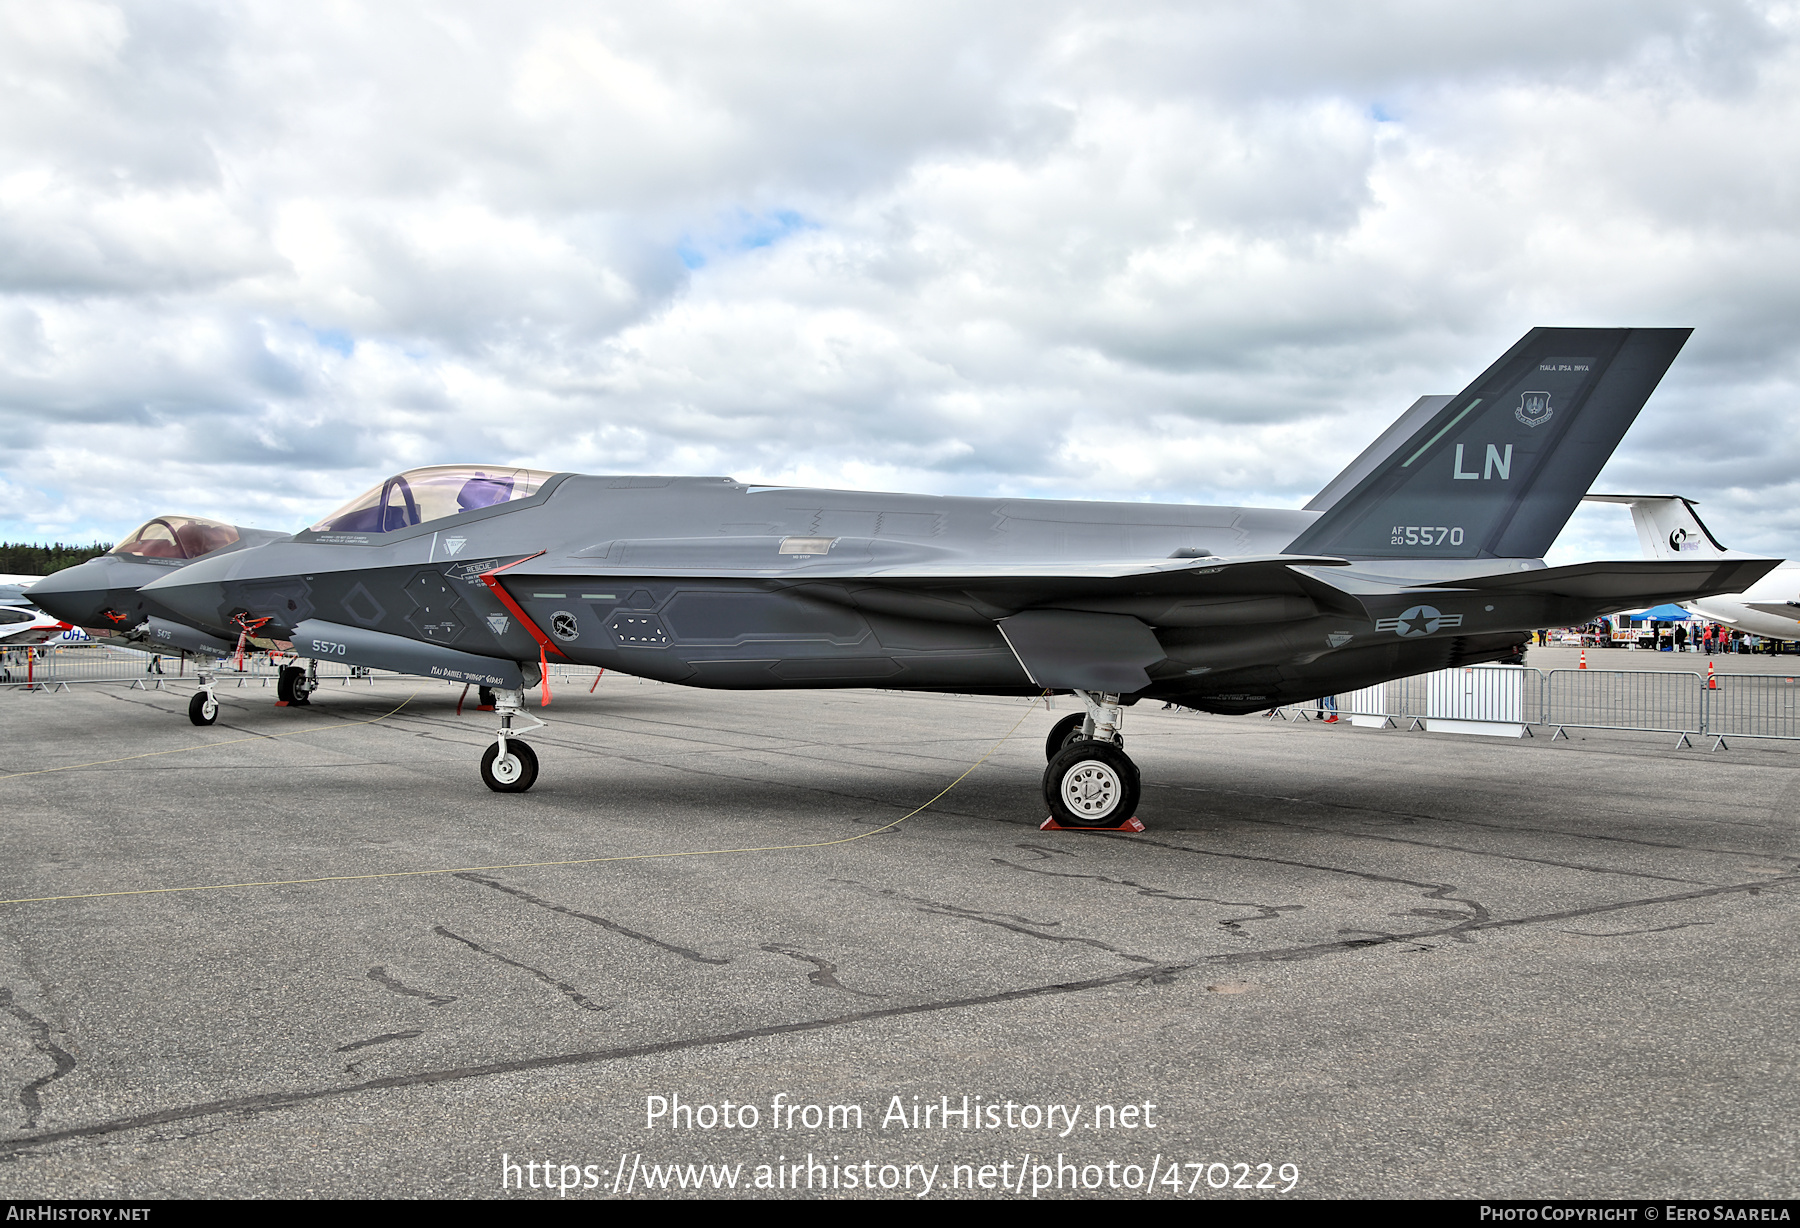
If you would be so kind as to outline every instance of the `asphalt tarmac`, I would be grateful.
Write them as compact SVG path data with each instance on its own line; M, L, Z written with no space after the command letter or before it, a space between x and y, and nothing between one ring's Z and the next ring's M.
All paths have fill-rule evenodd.
M558 689L535 744L543 771L528 795L491 794L475 770L493 722L435 683L328 686L311 708L276 709L265 689L225 689L219 725L190 726L183 689L0 693L0 1009L0 1196L16 1198L325 1196L468 1197L889 1197L1792 1197L1800 1187L1798 745L1743 742L1717 754L1628 733L1517 741L1131 709L1125 739L1144 776L1143 835L1040 832L1044 734L1071 705L871 692L708 693L611 677Z

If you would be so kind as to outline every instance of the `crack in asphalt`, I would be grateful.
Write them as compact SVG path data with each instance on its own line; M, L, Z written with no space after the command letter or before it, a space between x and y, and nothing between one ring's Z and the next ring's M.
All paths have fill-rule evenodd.
M716 966L732 963L729 957L708 957L691 949L672 944L632 929L616 922L543 899L522 889L513 887L475 872L460 872L451 877L492 888L553 912L585 921L617 934L648 944L696 963Z
M188 1105L0 1141L0 1159L18 1156L30 1149L76 1139L96 1137L228 1113L265 1112L374 1091L431 1086L492 1076L597 1064L778 1036L800 1034L888 1019L1083 992L1127 984L1162 983L1195 965L1168 965L1071 982L1061 982L960 998L873 1009L849 1014L749 1028L733 1032L588 1051L495 1062L385 1077L344 1086L246 1095Z
M1695 891L1521 917L1465 923L1440 929L1261 952L1224 953L1193 962L1162 964L1080 981L1052 983L982 995L868 1010L844 1015L762 1026L721 1034L416 1072L336 1087L260 1093L198 1103L0 1141L0 1160L58 1143L201 1119L214 1115L275 1110L384 1090L431 1086L492 1076L589 1065L770 1037L820 1031L874 1021L1078 993L1126 984L1159 985L1207 965L1310 959L1391 944L1413 943L1459 930L1489 930L1527 926L1677 902L1736 894L1756 895L1769 888L1800 883L1800 874L1779 880L1706 888Z
M52 1029L48 1021L41 1019L16 1002L11 987L0 987L0 1007L25 1024L32 1031L34 1048L52 1060L53 1068L51 1072L22 1086L16 1097L25 1110L27 1129L36 1126L42 1113L41 1092L53 1082L66 1076L76 1068L76 1058L51 1039Z
M1097 939L1074 935L1044 934L1040 929L1061 926L1061 921L1038 921L1013 914L986 912L908 895L890 888L879 888L845 879L829 880L889 899L902 900L917 906L918 911L968 920L993 926L1048 942L1086 945L1137 963L1154 964L1159 962L1153 958L1128 952Z
M334 1051L340 1053L349 1052L372 1046L418 1037L423 1034L423 1029L417 1029L383 1034L339 1047Z
M1082 873L1055 871L1023 865L1000 858L989 858L994 864L1023 872L1064 879L1083 879L1133 888L1138 894L1153 898L1173 901L1202 902L1231 907L1248 907L1258 910L1256 915L1237 918L1222 919L1216 923L1236 935L1248 937L1242 927L1244 922L1279 919L1283 912L1304 911L1305 905L1270 905L1247 901L1224 900L1212 897L1180 895L1164 889L1147 886L1137 882L1096 873ZM1031 846L1021 844L1022 848L1038 851Z
M1274 950L1208 956L1210 963L1284 962L1309 959L1345 951L1397 943L1417 943L1424 939L1447 937L1467 941L1476 933L1600 915L1624 910L1733 894L1757 895L1774 885L1800 884L1800 874L1783 879L1703 888L1689 892L1588 906L1516 918L1471 917L1454 925L1436 929L1390 934L1373 931L1355 931L1376 936Z
M592 1011L604 1011L610 1008L589 998L565 983L536 968L505 956L472 940L454 933L442 926L434 926L432 932L453 940L503 963L527 972L540 981L555 988L584 1009Z
M835 989L858 996L878 999L887 996L882 994L853 990L841 984L836 978L837 967L823 959L806 953L795 948L776 944L763 944L762 950L783 955L801 962L814 964L815 970L807 974L808 980L813 984Z
M1704 880L1516 854L1419 839L1245 815L1233 815L1232 821L1265 826L1317 831L1352 839L1366 839L1463 853L1492 859L1545 865L1590 873L1625 876L1680 883L1701 884ZM1205 790L1209 792L1236 792L1241 796L1353 812L1409 822L1426 821L1461 823L1466 821L1439 816L1380 810L1370 806L1241 791ZM1502 825L1469 822L1468 825L1504 831L1515 830ZM1191 792L1203 791L1190 786L1164 786ZM1655 846L1674 848L1684 851L1705 851L1676 846ZM1580 833L1555 832L1559 835L1576 835Z
M1424 892L1424 898L1463 904L1469 909L1469 913L1457 913L1455 916L1486 920L1489 914L1485 906L1470 898L1451 895L1457 888L1455 884L1435 883L1343 867L1264 855L1228 852L1202 848L1125 833L1114 836L1109 833L1093 833L1098 836L1222 859L1276 864L1357 878L1366 881L1417 888Z
M456 996L442 995L410 988L391 975L384 966L376 966L369 969L368 978L398 994L426 999L431 1006L443 1006L459 1000Z
M1676 883L1703 884L1704 880L1610 867L1593 865L1472 848L1438 842L1339 829L1277 820L1240 817L1241 821L1267 826L1322 832L1350 839L1366 839L1462 853L1491 859L1543 865L1590 873L1640 878Z

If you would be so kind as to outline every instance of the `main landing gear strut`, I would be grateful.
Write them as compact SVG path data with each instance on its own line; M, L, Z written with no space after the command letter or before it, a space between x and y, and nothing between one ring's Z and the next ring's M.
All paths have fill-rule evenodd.
M489 746L482 756L480 767L483 782L492 790L498 792L521 793L530 789L537 779L538 763L534 751L518 735L527 731L546 727L546 723L526 713L523 706L523 692L519 689L499 689L493 693L501 724L494 744ZM531 721L529 725L516 729L514 722L520 719Z
M306 706L310 704L310 694L318 689L317 660L311 659L306 668L295 666L283 666L277 678L277 699L279 705Z
M1075 690L1086 711L1068 716L1054 726L1045 746L1048 765L1043 778L1043 793L1053 822L1061 827L1116 828L1133 819L1142 792L1139 770L1124 751L1120 728L1123 712L1118 696Z

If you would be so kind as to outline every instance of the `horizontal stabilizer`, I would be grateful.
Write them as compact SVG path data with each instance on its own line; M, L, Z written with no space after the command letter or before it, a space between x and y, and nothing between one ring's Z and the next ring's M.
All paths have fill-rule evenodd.
M1771 602L1750 602L1746 604L1747 608L1766 614L1791 620L1800 621L1800 603L1788 602L1779 603Z
M1665 602L1681 602L1718 594L1742 592L1782 562L1776 559L1698 559L1675 561L1599 561L1561 567L1508 572L1458 580L1452 585L1418 585L1414 588L1459 588L1506 594L1532 594L1564 597L1606 603L1616 610L1641 608Z

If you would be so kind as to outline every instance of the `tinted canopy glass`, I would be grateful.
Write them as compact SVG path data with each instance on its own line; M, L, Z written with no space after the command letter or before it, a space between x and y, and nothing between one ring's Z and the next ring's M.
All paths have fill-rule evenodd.
M162 516L146 522L112 549L109 554L157 558L194 559L239 541L238 529L228 524L198 517Z
M551 472L499 466L445 465L410 470L389 478L310 527L314 532L384 533L530 497L551 477Z

